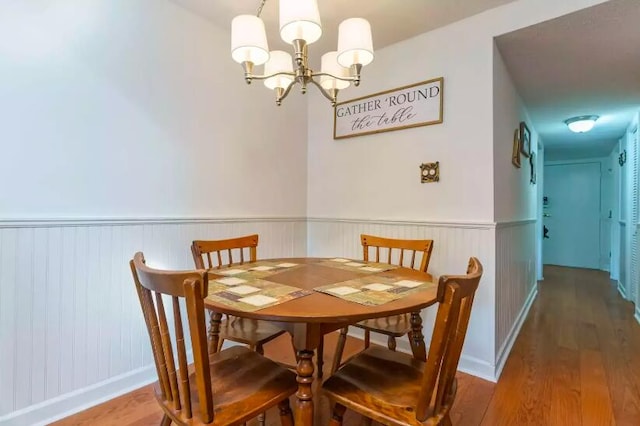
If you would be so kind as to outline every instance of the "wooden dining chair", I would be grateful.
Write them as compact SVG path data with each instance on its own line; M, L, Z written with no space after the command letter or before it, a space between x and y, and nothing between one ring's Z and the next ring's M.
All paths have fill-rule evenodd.
M429 263L433 246L433 240L413 240L393 239L361 234L361 240L364 261L383 262L411 268L426 273ZM387 336L387 345L390 350L395 351L397 338L407 335L411 338L411 332L412 328L409 314L366 320L353 325L364 330L364 345L366 350L370 345L370 332L376 332ZM341 364L343 351L347 336L348 326L341 330L336 349L332 368L332 372L337 370ZM375 257L369 255L371 250L375 253Z
M255 262L257 258L258 234L241 237L221 240L199 240L193 241L191 248L196 269L212 270L227 266L249 262ZM209 340L209 349L211 353L218 351L226 340L248 345L252 349L263 355L263 345L286 332L268 322L230 316L220 319L220 315L211 312L209 333L213 332L215 326L219 327L219 340L216 344L213 338ZM220 321L219 326L215 323Z
M204 301L208 293L208 277L206 271L159 271L146 266L143 254L138 252L130 262L132 274L150 339L158 378L154 386L155 396L164 413L161 425L170 425L172 421L180 425L221 425L240 424L259 415L275 405L279 407L282 426L293 426L293 419L288 397L297 391L296 375L257 353L242 346L236 346L208 356ZM194 361L193 367L187 364L187 351L183 326L182 306L186 306L189 333ZM173 321L173 331L168 325Z
M450 410L456 395L457 384L455 376L466 333L475 293L482 275L482 266L478 259L471 257L466 276L441 276L438 285L438 298L439 304L432 337L426 362L404 353L390 351L379 347L371 347L348 362L324 383L323 392L335 406L330 426L341 426L345 410L349 409L385 425L451 425Z

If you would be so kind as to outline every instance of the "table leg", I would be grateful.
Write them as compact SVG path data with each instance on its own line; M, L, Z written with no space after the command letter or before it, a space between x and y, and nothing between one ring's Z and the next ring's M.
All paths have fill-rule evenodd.
M210 356L218 351L219 339L219 334L222 314L211 311L210 314L210 325L208 333L208 352Z
M427 357L426 352L426 346L424 341L424 337L422 333L422 319L419 311L417 312L411 312L411 318L410 322L412 328L410 338L411 349L413 354L414 359L425 361Z
M309 426L313 425L314 415L314 409L312 389L314 366L312 361L314 353L312 350L302 349L297 352L298 361L297 368L297 374L298 390L296 393L295 425L300 425Z

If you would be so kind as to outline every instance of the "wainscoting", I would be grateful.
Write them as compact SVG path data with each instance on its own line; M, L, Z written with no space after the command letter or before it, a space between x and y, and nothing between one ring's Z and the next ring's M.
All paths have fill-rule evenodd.
M165 219L0 221L0 415L0 426L43 424L96 404L155 380L150 348L127 263L135 251L143 250L151 266L174 269L191 268L190 242L197 238L214 239L256 233L260 234L259 256L263 258L298 256L338 256L361 258L360 234L365 233L400 238L429 238L435 241L429 271L434 275L464 273L469 256L477 256L484 265L484 275L477 294L462 358L460 370L495 382L535 294L535 222L529 221L496 224L489 222L420 222L322 218L205 219ZM425 338L430 339L436 307L423 312ZM398 341L398 350L410 351L406 338Z
M290 257L306 255L306 218L257 218L253 219L175 219L0 221L0 396L0 425L25 425L46 422L140 386L155 379L150 346L127 262L136 251L143 251L150 265L169 269L186 269L194 267L189 248L193 239L214 239L256 233L260 234L259 257Z
M495 324L495 299L494 295L495 257L495 225L490 223L418 222L395 221L351 220L327 218L308 218L309 257L341 256L355 258L362 258L362 249L360 245L360 234L372 234L395 238L413 238L434 239L434 246L428 272L435 276L444 274L463 274L466 270L469 257L474 255L483 263L484 273L475 300L468 333L459 367L460 370L495 382L495 352L493 347ZM430 339L435 317L436 306L423 311L423 330L426 340ZM404 338L398 341L398 350L409 351L408 340ZM357 331L352 329L354 336L359 337ZM386 340L378 342L386 346ZM376 336L372 336L372 340L376 341Z
M499 377L505 362L533 301L537 293L535 262L535 242L536 224L534 220L499 223L496 228L496 341L496 377Z

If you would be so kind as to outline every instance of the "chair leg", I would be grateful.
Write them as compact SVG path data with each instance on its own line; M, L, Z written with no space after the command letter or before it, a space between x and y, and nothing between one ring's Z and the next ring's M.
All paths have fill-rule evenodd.
M161 426L170 426L172 421L171 421L170 417L169 417L165 414L162 419L160 425Z
M260 413L257 418L258 418L258 422L259 426L265 426L266 417L266 413L264 412L262 413Z
M370 332L369 330L365 330L364 339L364 343L365 349L370 347Z
M264 355L264 349L262 344L258 344L257 346L256 344L255 350L258 354L263 355Z
M342 357L345 345L348 331L348 327L345 327L340 330L340 334L338 340L334 356L331 372L332 374L339 369L340 365L341 365Z
M287 398L282 401L278 404L281 423L282 426L294 426L294 421L292 412L289 403L289 399Z
M323 374L323 369L324 359L323 361L324 353L324 336L322 336L318 347L316 352L317 374L317 378L322 378Z
M396 351L396 340L394 336L388 336L388 348L392 351Z
M219 338L219 342L217 352L221 351L223 346L224 342L225 339L221 338Z
M342 426L343 418L344 414L346 410L346 407L340 404L336 403L334 408L332 417L329 423L329 426Z

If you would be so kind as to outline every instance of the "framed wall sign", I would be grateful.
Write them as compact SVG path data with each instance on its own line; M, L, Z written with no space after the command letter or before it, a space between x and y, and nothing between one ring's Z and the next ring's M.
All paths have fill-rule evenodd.
M442 77L370 95L339 103L334 107L334 139L339 139L403 129L442 123L443 119L443 85L444 79Z

